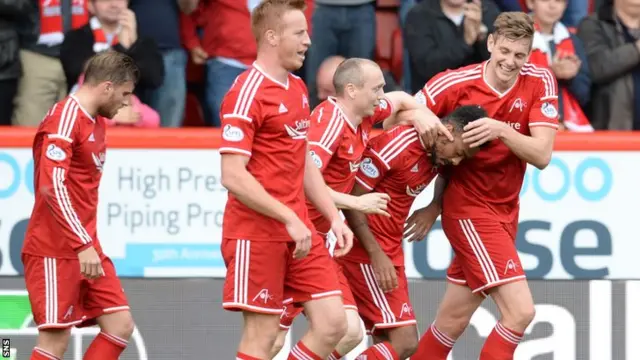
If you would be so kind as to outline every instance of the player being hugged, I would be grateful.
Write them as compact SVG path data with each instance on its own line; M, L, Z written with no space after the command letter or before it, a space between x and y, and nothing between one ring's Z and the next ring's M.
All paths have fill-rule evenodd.
M326 359L346 332L346 321L337 274L327 270L334 266L322 239L312 239L318 236L309 218L306 203L307 198L329 222L339 244L348 251L352 244L352 233L341 219L319 171L311 158L306 138L310 123L310 112L306 86L301 79L289 73L302 66L310 42L304 12L305 0L264 0L252 11L252 28L258 44L257 60L252 67L239 76L225 97L221 106L222 132L221 158L222 183L229 193L224 213L221 251L227 268L222 305L227 310L243 312L244 325L236 359L268 359L279 331L279 320L282 312L285 288L304 298L303 307L313 326L291 351L289 359Z
M398 114L403 114L411 120L413 125L430 146L439 132L451 141L453 138L447 129L434 114L419 103L410 95L404 92L382 93L385 83L383 73L376 63L368 59L352 58L343 61L337 68L333 78L336 97L330 97L315 108L311 116L311 124L307 139L310 145L311 157L321 172L334 202L339 208L389 216L386 211L389 195L381 193L373 193L356 196L349 195L353 187L357 171L374 125L384 121L384 127L390 127L398 124L401 118ZM340 359L358 345L363 337L359 318L355 302L347 281L342 273L341 268L334 262L338 276L347 318L347 332L328 359ZM279 335L271 355L276 355L283 346L287 331L294 319L303 309L297 304L304 299L304 294L286 291L285 296L286 307L281 317L280 325L283 330ZM321 236L314 239L327 238L332 224L311 203L307 202L310 217L316 230ZM337 248L335 254L337 258L344 254L344 249Z
M462 160L472 157L478 150L463 143L461 135L464 127L472 121L486 116L486 112L478 106L465 106L457 109L441 120L453 136L454 142L442 134L432 146L425 144L413 127L403 125L391 129L372 139L363 157L352 194L359 197L372 192L387 193L391 199L388 206L389 216L368 215L355 211L345 211L345 216L357 239L351 251L338 260L349 283L360 315L369 334L373 336L375 345L361 354L368 359L405 359L412 355L418 344L416 321L409 297L404 265L404 256L402 247L404 224L414 200L430 183L437 175L438 167L449 164L458 165Z
M35 203L27 229L22 252L26 284L34 320L38 328L37 345L30 356L32 360L62 359L67 348L71 327L83 327L98 324L101 330L86 351L84 359L99 360L116 360L126 347L134 328L134 324L125 295L111 260L103 254L96 230L99 185L105 160L106 148L105 119L114 117L119 109L127 105L138 77L138 71L132 59L122 53L107 51L94 56L86 63L85 80L77 92L53 106L38 127L33 144Z
M483 106L490 116L465 126L464 141L472 147L490 140L489 146L481 151L471 160L451 169L449 178L437 177L434 199L426 208L416 211L406 224L418 237L422 238L442 211L442 228L456 253L447 273L448 286L434 322L421 340L415 359L445 360L454 344L467 326L472 315L487 295L492 297L500 312L501 318L486 340L480 355L479 360L511 360L525 330L534 318L535 306L515 245L518 223L519 195L528 163L543 170L550 161L558 123L557 82L551 71L526 63L531 50L534 31L532 19L526 14L519 12L506 12L499 15L494 24L494 32L488 38L488 48L492 56L485 62L438 74L416 95L437 115L444 114L459 106L471 103Z

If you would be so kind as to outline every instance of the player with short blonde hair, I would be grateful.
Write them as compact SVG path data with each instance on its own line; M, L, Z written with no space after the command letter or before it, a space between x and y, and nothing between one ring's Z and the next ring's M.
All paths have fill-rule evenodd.
M303 81L290 73L301 67L310 44L304 12L305 0L263 0L252 12L252 28L258 44L257 59L253 66L238 77L222 102L221 111L222 128L221 159L222 184L228 189L228 199L224 213L221 250L227 269L222 306L229 311L242 311L244 320L243 332L236 358L243 360L268 359L279 330L279 319L282 312L285 288L296 293L312 325L307 333L291 351L289 359L326 359L345 333L346 323L337 275L325 270L332 267L332 260L321 239L314 239L317 235L307 211L306 199L328 220L340 244L347 251L351 248L353 235L341 219L319 171L308 153L307 134L310 124L310 109L307 89Z
M447 272L448 286L434 322L421 340L418 350L413 357L417 359L445 360L457 339L468 325L472 315L486 296L492 296L502 316L482 348L479 360L511 360L525 330L534 318L535 310L533 300L515 244L518 224L519 195L528 163L542 170L549 164L558 125L558 103L556 78L549 70L527 63L531 51L534 32L533 21L527 14L520 12L507 12L499 15L494 24L495 31L488 36L488 48L492 56L485 62L441 73L432 78L416 96L437 115L446 114L460 105L479 104L487 110L489 117L474 121L465 127L464 142L473 146L490 141L487 149L481 149L474 158L450 170L447 176L439 176L436 182L434 198L430 205L415 212L407 221L407 227L419 232L415 237L422 238L442 211L442 227L454 250L455 256Z

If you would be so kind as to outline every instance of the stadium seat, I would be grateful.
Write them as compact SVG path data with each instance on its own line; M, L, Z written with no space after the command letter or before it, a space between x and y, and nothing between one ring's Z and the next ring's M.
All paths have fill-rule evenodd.
M203 109L198 98L194 93L188 92L186 96L184 117L183 122L183 127L202 127L206 126Z
M374 60L378 63L382 70L391 72L397 82L401 82L402 72L402 38L397 11L393 10L380 9L376 11L376 47Z

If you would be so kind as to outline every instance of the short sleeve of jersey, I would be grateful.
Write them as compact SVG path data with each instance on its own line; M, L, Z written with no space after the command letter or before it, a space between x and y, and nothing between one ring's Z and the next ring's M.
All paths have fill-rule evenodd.
M457 88L451 78L454 73L450 71L442 72L431 78L419 92L415 94L415 99L420 103L426 106L438 117L442 117L453 111L457 102Z
M547 68L537 68L529 71L535 71L535 77L537 85L533 92L534 96L531 109L529 115L528 123L530 128L542 126L551 128L558 129L559 113L559 108L557 90L557 82L555 77Z
M315 108L311 116L311 122L310 129L307 135L311 156L316 166L323 172L331 158L340 145L345 124L340 114L337 106L330 106L325 103Z
M399 131L403 127L397 127L391 129L372 139L369 144L363 155L359 170L356 176L356 181L369 190L373 190L376 186L393 168L398 166L401 162L402 154L396 150L397 146L393 145L399 142L398 133L401 137L403 133Z
M256 131L260 126L262 122L261 106L259 100L256 98L258 89L261 83L261 76L255 77L250 76L242 81L237 81L225 96L222 103L220 113L222 132L222 139L219 153L239 154L251 157L253 141Z
M369 117L369 121L374 125L378 123L382 122L389 117L390 117L394 110L392 102L386 97L382 98L379 104L376 108L373 115Z

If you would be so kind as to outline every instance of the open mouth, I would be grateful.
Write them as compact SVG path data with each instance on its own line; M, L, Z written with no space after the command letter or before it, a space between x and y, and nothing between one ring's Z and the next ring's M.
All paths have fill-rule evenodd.
M506 66L502 64L500 64L499 67L502 72L508 75L512 75L515 71L515 68L511 68Z
M299 51L298 50L297 55L301 60L304 60L305 59L305 55L306 51Z

